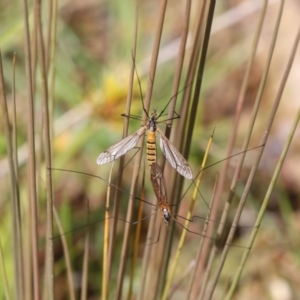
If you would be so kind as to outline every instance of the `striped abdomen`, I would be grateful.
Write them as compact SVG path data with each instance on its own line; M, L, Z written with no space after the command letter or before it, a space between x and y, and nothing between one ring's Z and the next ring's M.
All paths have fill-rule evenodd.
M148 164L151 168L151 166L155 161L156 163L156 138L155 131L148 131L147 140L147 156Z

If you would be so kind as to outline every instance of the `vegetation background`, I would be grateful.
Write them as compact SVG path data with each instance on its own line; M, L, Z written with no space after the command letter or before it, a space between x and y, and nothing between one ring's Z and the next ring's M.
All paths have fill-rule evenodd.
M299 299L299 237L300 223L299 206L299 128L296 131L275 185L271 185L280 157L299 114L299 71L300 57L297 49L282 96L279 90L292 54L292 47L298 43L300 6L297 0L278 1L244 0L216 1L192 1L187 29L183 29L187 1L168 0L164 19L162 15L164 1L51 1L41 3L41 28L39 22L39 2L2 1L0 5L0 46L5 89L1 86L2 117L0 143L0 215L1 268L0 299L142 299L185 299L226 299ZM134 63L141 82L141 89L147 103L149 87L154 84L150 108L161 112L174 94L174 77L181 54L184 59L176 108L182 119L173 121L170 139L188 159L195 177L200 170L207 143L217 121L207 166L215 164L205 170L192 215L204 217L209 211L208 206L217 173L225 174L215 222L218 226L241 155L236 155L224 169L232 133L236 137L231 153L240 153L250 127L252 132L247 149L262 146L248 152L235 190L235 196L226 224L232 221L241 199L246 192L247 198L234 241L230 241L223 270L217 273L224 246L214 247L211 242L208 255L217 250L209 281L203 281L207 273L193 273L201 265L209 262L199 250L200 233L205 224L204 219L194 218L189 227L191 231L183 243L176 269L172 268L177 247L183 228L174 222L175 230L162 224L157 210L144 154L139 167L135 161L143 151L132 150L126 157L120 184L117 160L113 170L114 185L107 187L112 164L97 166L96 159L99 154L122 138L128 119L119 116L125 112L128 94L131 105L130 113L141 117L143 113L140 88L137 79L131 84ZM180 204L174 212L175 219L183 225L195 184L176 178L167 161L165 175L171 202L177 198ZM105 239L105 220L118 220L115 233L110 229L109 237L114 238L115 246L111 249ZM234 285L234 295L229 294L242 257L252 246L238 284ZM192 75L192 82L187 79L192 74L190 60L198 45L200 50L193 66L204 60L204 69ZM261 149L263 154L249 188L245 187L249 174ZM254 244L249 243L249 237L259 228L254 224L262 212L263 216ZM51 233L52 203L59 216L61 227L55 222ZM128 135L140 127L140 122L130 118ZM185 54L178 50L184 32L188 33ZM261 142L269 120L273 121L266 144ZM52 167L63 171L48 169L47 145L51 145ZM257 98L261 101L252 128L250 124ZM155 48L160 20L163 28L160 44ZM270 117L276 98L281 98L276 114ZM25 19L29 22L30 44L26 42ZM155 78L151 65L158 52ZM108 216L104 205L109 195L111 200ZM248 67L249 75L242 98L241 93ZM113 218L115 201L119 206L119 216ZM39 44L39 27L42 31L44 45ZM138 217L137 206L142 204L143 216ZM150 229L154 219L152 241L147 236ZM200 97L194 90L201 79ZM236 109L241 98L245 100L241 110ZM263 15L261 35L256 32ZM188 101L185 97L190 87L193 91ZM49 110L49 121L45 116L45 102ZM136 25L138 30L136 49L134 36ZM188 110L184 118L184 103L189 103ZM255 37L258 41L257 51L253 52ZM126 222L129 210L133 212L131 220ZM28 74L29 64L32 69L32 82ZM130 191L136 182L135 193L130 197ZM238 124L233 123L238 112L240 119ZM214 230L209 241L215 241L216 234ZM162 165L162 153L158 148L159 161ZM34 119L34 135L29 133ZM136 171L139 175L137 182L132 176ZM30 108L30 89L34 105ZM205 36L209 37L207 50L205 44ZM36 151L31 148L33 137ZM11 127L7 130L7 116ZM73 173L72 169L86 174ZM14 98L16 103L14 123ZM6 96L7 110L3 103ZM48 139L45 130L53 138Z

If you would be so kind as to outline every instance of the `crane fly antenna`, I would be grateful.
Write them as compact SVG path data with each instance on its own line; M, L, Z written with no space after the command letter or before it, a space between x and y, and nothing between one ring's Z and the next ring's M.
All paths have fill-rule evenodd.
M135 62L135 59L132 52L132 58L134 67L134 71L135 71L138 82L141 98L141 99L143 110L149 120L149 115L145 108L144 103L144 99L142 90L141 83L137 70Z
M169 105L172 100L176 97L179 95L177 94L179 94L187 88L192 84L192 82L188 84L174 95L171 97L163 109L157 117L157 119L162 116L162 115L165 111ZM174 113L178 116L174 119L179 118L180 118L180 117L174 110Z
M174 111L175 116L171 117L173 118L164 119L166 120L157 121L157 124L163 123L167 121L178 119L180 118L180 115Z
M145 108L144 103L144 98L142 90L141 83L137 70L135 62L135 59L132 52L132 58L135 72L138 82L141 98L143 110L149 120L150 117L148 113ZM192 84L192 82L188 84L185 87L179 91L169 99L169 100L163 109L157 117L157 119L162 116L165 111L169 105L172 100L176 97L183 91L187 88ZM181 117L174 111L174 112L177 116L174 118L171 119L176 119ZM150 79L151 81L153 80L151 79Z

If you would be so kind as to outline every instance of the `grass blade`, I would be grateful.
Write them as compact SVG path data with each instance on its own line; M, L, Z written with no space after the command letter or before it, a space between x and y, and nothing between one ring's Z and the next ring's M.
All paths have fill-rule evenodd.
M30 45L29 22L27 0L22 0L23 6L25 44L26 70L28 106L28 141L29 151L28 149L29 157L29 186L31 218L31 239L32 253L33 287L34 298L35 300L39 299L40 291L39 293L40 281L39 271L38 252L38 233L37 228L38 224L37 201L36 171L35 150L35 143L34 134L35 130L34 111L34 98L33 94L34 86L32 78L33 70L31 66L32 60ZM36 57L36 55L33 55L33 62Z
M87 298L88 277L88 270L89 254L89 250L90 240L89 231L87 227L85 235L84 251L84 254L82 272L81 291L81 295L80 299L82 300L86 300ZM87 223L89 223L89 201L87 201Z
M4 283L5 298L6 300L10 300L9 291L9 289L7 277L5 267L3 254L1 240L0 241L0 266L2 273L2 275Z
M65 260L66 261L67 279L68 277L69 291L70 295L69 296L71 300L75 300L76 299L75 294L75 287L74 283L72 267L71 262L70 255L66 239L66 235L65 237L64 232L62 225L55 207L53 209L54 216L59 230L60 236L62 242Z
M5 132L7 148L7 154L9 159L10 179L11 204L12 224L12 241L13 239L12 248L13 253L14 269L15 281L14 286L15 296L18 297L22 295L22 280L21 267L20 255L17 249L22 250L18 247L21 247L20 242L20 237L18 234L18 224L20 220L18 201L17 190L18 192L18 187L16 175L15 171L14 156L12 142L12 138L8 113L4 81L4 76L2 62L2 56L0 51L0 93L1 103L3 114L3 125Z
M110 186L111 179L114 163L113 163L111 167L110 175L109 176L107 192L106 201L105 217L104 232L103 254L103 262L102 283L102 290L101 299L105 300L108 299L108 287L109 279L108 260L109 240L109 228L110 216L109 212L110 202L110 198L111 184Z

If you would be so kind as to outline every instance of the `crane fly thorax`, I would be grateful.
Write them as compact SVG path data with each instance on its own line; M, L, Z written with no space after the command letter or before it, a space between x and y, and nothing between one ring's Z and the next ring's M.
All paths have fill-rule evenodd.
M155 111L151 114L151 118L150 116L147 126L147 129L152 132L155 132L157 128L157 116Z

